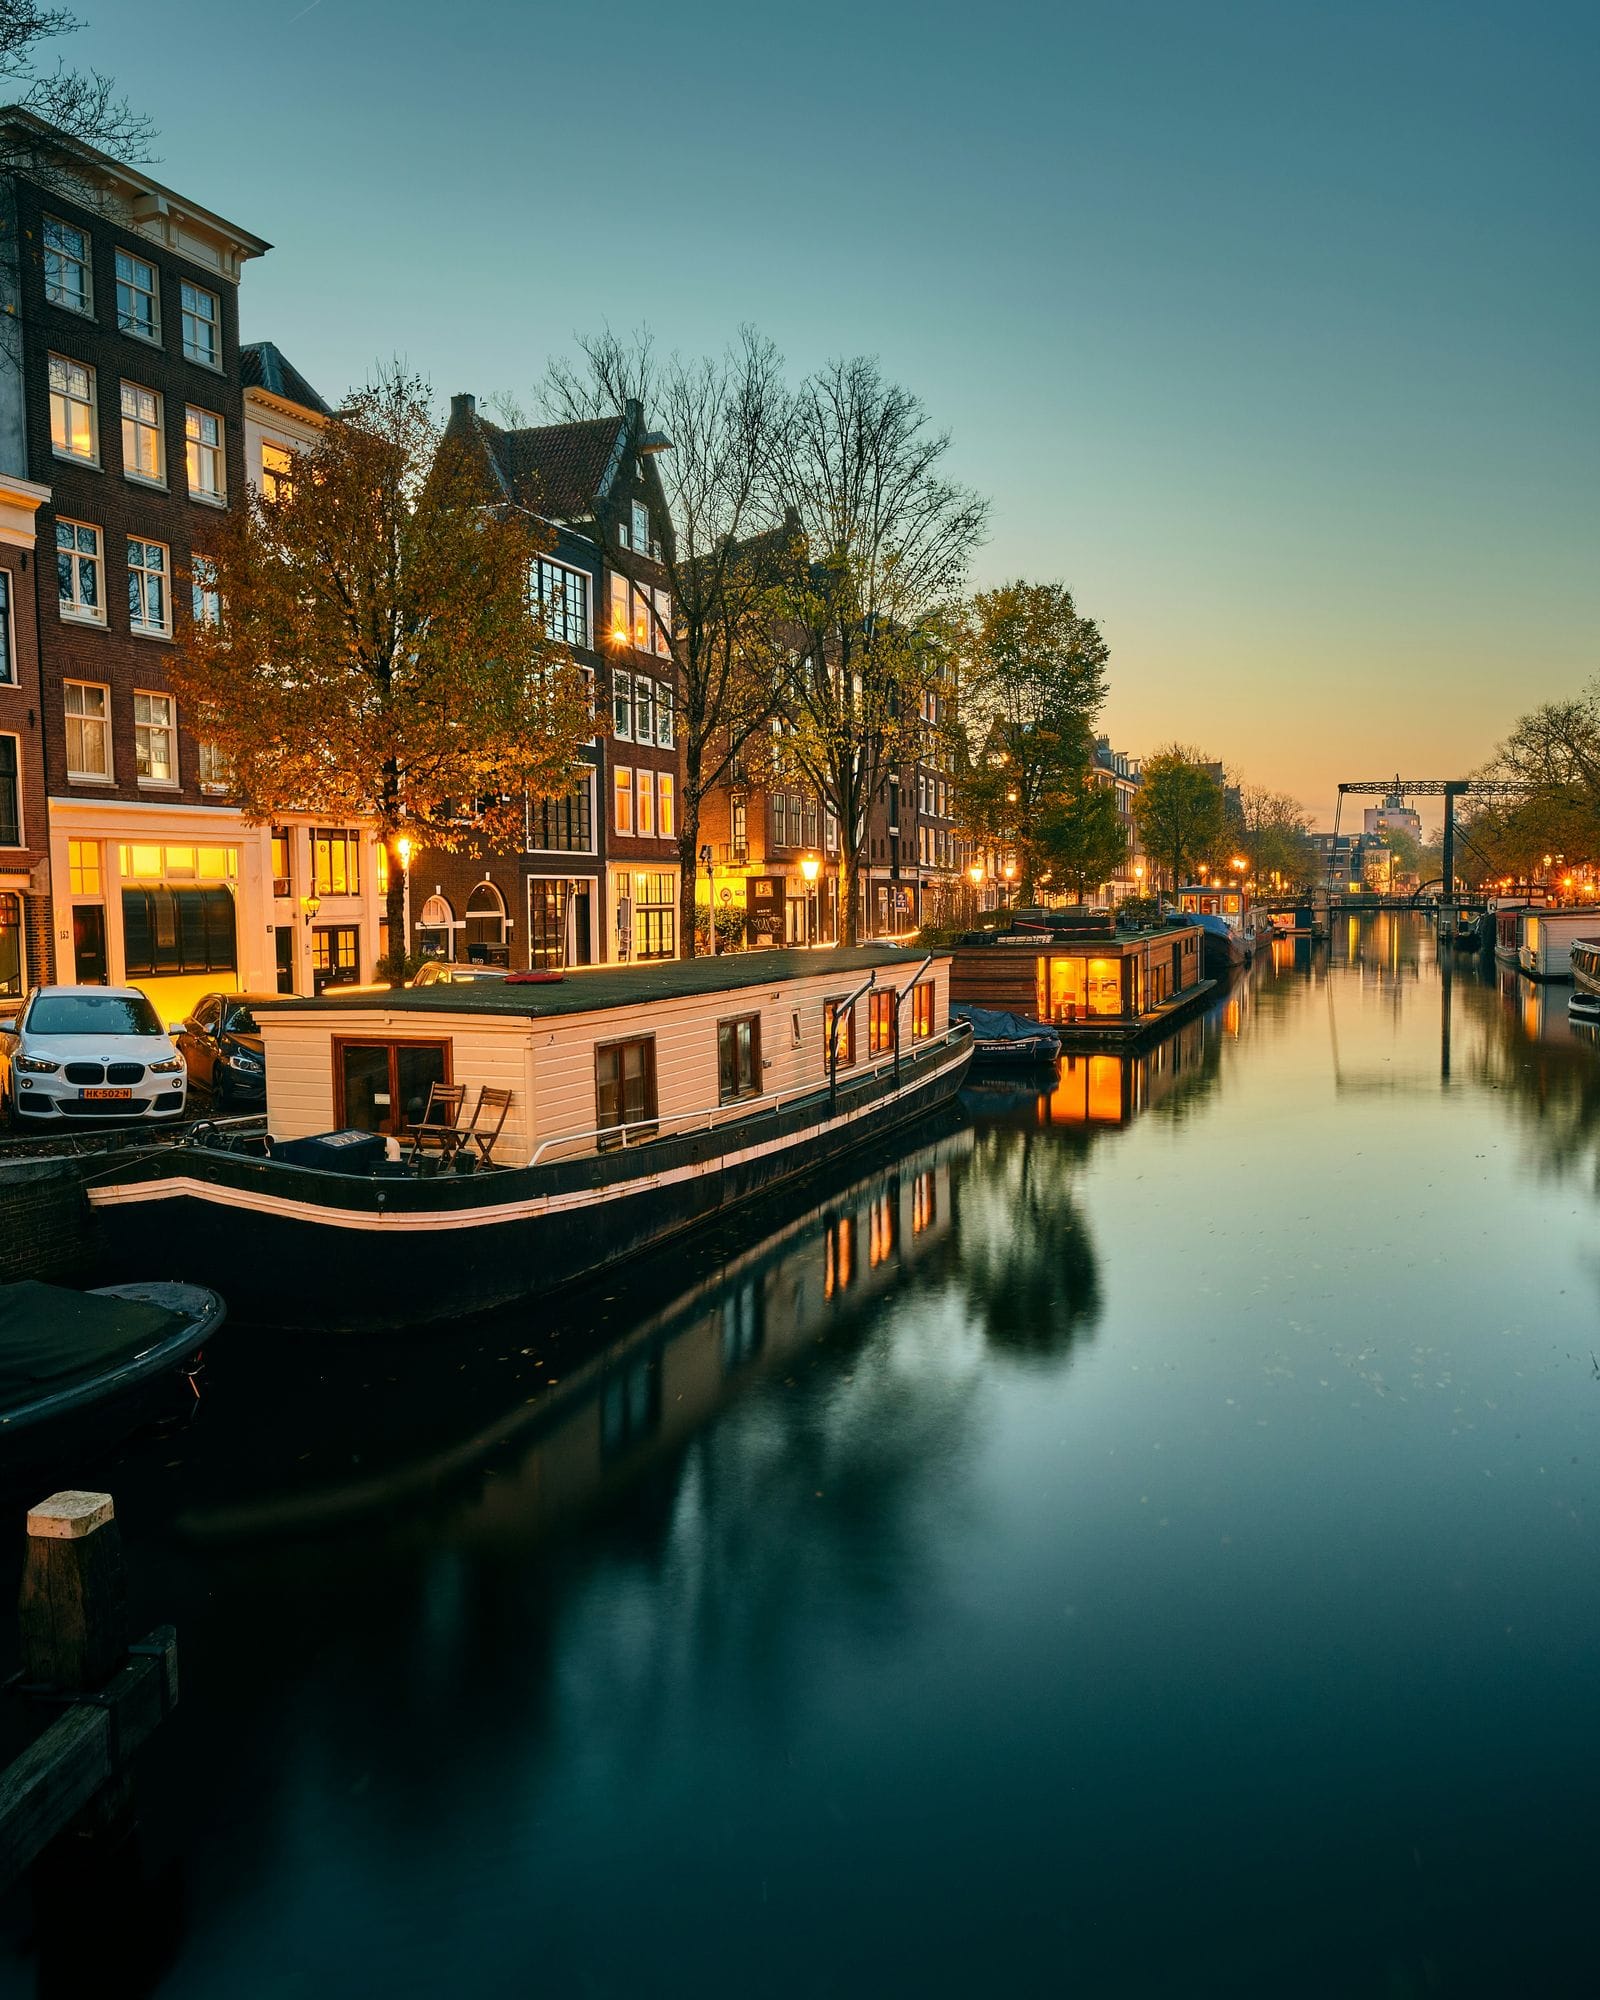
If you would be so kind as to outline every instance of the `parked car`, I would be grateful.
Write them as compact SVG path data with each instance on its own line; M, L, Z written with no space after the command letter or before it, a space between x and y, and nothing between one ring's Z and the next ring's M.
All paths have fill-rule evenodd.
M413 987L423 987L441 983L470 983L506 979L509 975L509 968L475 964L455 963L442 960L428 960L417 972L409 983Z
M252 1009L256 1004L279 997L275 994L209 993L199 1000L177 1034L177 1045L187 1065L190 1083L206 1089L213 1110L264 1108L266 1091L264 1045Z
M17 1013L0 1018L0 1120L39 1127L60 1126L77 1119L112 1117L164 1123L183 1117L187 1082L184 1062L173 1042L148 998L136 989L89 985L31 988Z

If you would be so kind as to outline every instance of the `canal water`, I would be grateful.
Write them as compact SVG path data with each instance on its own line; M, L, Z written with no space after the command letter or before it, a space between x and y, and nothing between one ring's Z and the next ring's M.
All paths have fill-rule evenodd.
M977 1085L956 1116L683 1254L622 1268L595 1291L425 1336L359 1343L230 1330L192 1422L82 1471L117 1494L138 1619L179 1626L185 1700L143 1773L141 1832L100 1993L238 2000L281 1995L1360 1995L1591 1994L1600 1703L1595 1441L1600 1422L1600 1049L1567 1028L1564 1000L1467 961L1442 967L1421 919L1377 917L1342 924L1328 947L1280 944L1224 1002L1144 1057L1072 1060L1053 1087ZM1 1907L0 1991L72 1992L85 1939L38 1933L17 1896Z

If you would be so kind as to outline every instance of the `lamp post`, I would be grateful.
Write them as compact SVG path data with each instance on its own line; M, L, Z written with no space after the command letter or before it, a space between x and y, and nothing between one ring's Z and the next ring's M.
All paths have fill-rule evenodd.
M701 866L707 871L707 897L711 952L714 957L718 952L718 937L716 919L712 849L708 843L700 847L698 858Z
M1007 861L1003 868L1003 874L1006 885L1006 901L1008 908L1010 905L1016 871L1016 865L1014 861Z
M306 942L308 953L313 949L313 940L310 929L321 906L321 897L314 891L301 897L300 906L306 920L307 932ZM312 990L314 995L316 990L315 975L315 966L313 962L312 973Z
M974 890L974 919L981 913L981 889L985 874L984 866L978 862L974 862L967 871Z
M402 922L402 935L397 948L395 940L390 939L390 954L392 959L398 952L401 960L408 958L410 949L411 910L409 870L413 851L413 842L409 836L403 833L394 840L393 851L403 873Z
M821 862L816 854L808 852L801 859L800 866L802 875L807 886L806 915L807 944L812 945L817 941L816 902L816 886L820 872Z

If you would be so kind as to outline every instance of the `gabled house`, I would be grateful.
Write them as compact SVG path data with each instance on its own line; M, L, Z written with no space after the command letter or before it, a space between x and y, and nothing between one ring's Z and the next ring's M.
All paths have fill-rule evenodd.
M454 395L446 434L481 449L491 499L537 516L554 538L531 579L551 634L592 677L599 728L569 795L526 801L523 849L517 853L422 849L411 864L411 943L438 957L535 969L677 957L679 756L676 730L678 679L668 643L673 612L660 559L672 531L654 459L668 441L648 429L638 402L617 417L512 430L479 415L473 395Z

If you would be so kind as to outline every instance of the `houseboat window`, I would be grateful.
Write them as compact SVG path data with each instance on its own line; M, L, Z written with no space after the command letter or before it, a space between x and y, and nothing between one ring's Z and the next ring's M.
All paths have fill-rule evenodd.
M604 1132L607 1128L645 1125L658 1117L654 1036L598 1045L595 1052L596 1072L596 1126ZM622 1143L621 1133L614 1139L600 1138L601 1147ZM627 1135L630 1141L649 1135L637 1129Z
M1537 953L1540 942L1540 918L1530 916L1525 919L1524 942L1531 952Z
M914 986L912 996L912 1014L911 1027L913 1039L930 1038L933 1034L935 988L932 982L922 981Z
M359 931L357 926L328 926L313 929L311 938L312 956L313 992L319 994L328 987L358 984L360 977L359 954Z
M417 927L417 948L424 956L447 959L453 956L454 923L452 906L441 894L429 896L423 905Z
M1040 1017L1048 1021L1072 1021L1087 1016L1114 1016L1122 1013L1121 958L1053 956L1037 960L1037 1004Z
M399 1135L408 1124L421 1120L431 1084L451 1082L451 1043L334 1038L335 1117L341 1127Z
M761 1086L760 1015L749 1015L720 1022L717 1029L718 1051L719 1101L724 1104L759 1094Z
M855 1009L852 1005L845 1012L839 1026L837 1038L837 1067L842 1068L852 1066L856 1060L855 1043ZM826 999L823 1008L823 1070L827 1073L836 1016L843 1003L841 999Z
M872 992L869 996L869 1055L886 1052L893 1048L897 994L892 990Z

